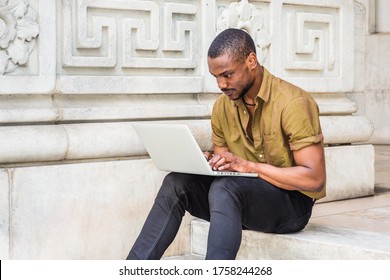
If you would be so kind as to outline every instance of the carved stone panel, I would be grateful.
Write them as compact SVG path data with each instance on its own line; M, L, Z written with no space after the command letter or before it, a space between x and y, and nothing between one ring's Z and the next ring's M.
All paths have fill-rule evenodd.
M303 0L291 0L287 1L272 1L272 8L273 28L271 54L271 70L278 75L309 91L316 92L340 92L353 90L354 48L354 16L353 1L342 1L324 0L316 2Z
M275 74L311 92L348 92L353 90L354 74L354 1L323 0L319 1L303 0L243 0L239 1L223 0L131 0L15 0L0 2L0 94L28 93L118 94L219 92L214 79L209 75L206 62L208 46L217 33L228 27L241 28L251 34L255 41L260 62Z
M64 32L62 47L61 90L68 93L75 93L80 91L88 93L140 93L201 91L201 82L199 60L201 45L201 26L202 14L200 1L146 1L138 0L134 1L120 0L113 1L101 0L68 0L62 2L62 28Z
M0 93L10 94L29 93L47 93L55 90L55 66L56 62L55 57L56 36L55 35L55 1L49 0L16 0L12 1L0 1Z
M226 28L236 28L243 29L251 35L255 42L258 59L260 63L267 67L270 67L270 50L272 49L271 18L271 0L253 1L243 0L239 1L223 0L218 0L216 1L208 1L211 2L208 6L210 15L204 23L206 26L214 26L214 28L205 29L205 35L207 39L205 42L204 51L204 60L206 60L208 47L215 36ZM220 92L214 78L208 73L207 66L205 64L204 79L204 91L209 92Z
M265 63L267 57L268 49L271 43L270 38L267 6L263 0L262 3L251 3L247 0L241 0L243 1L229 3L227 7L219 6L218 9L220 14L217 20L217 31L220 32L228 28L236 28L245 30L251 35L254 40L256 45L258 58L261 63Z
M218 0L216 4L216 25L217 33L228 27L239 28L247 31L253 38L256 44L259 61L274 74L291 82L311 92L345 92L352 91L354 86L354 1L323 0L319 1L297 0L247 1L248 0L234 1ZM212 79L205 77L206 90L217 91Z
M158 68L162 69L179 68L192 69L197 66L197 38L199 31L197 27L198 13L197 3L180 3L153 1L137 1L75 0L63 2L63 26L65 38L63 42L64 67L96 68L103 67L111 68L113 73L116 68Z

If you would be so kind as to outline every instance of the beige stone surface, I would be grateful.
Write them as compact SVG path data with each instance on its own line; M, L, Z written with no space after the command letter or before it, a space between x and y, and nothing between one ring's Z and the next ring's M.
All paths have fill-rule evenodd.
M0 226L0 259L9 259L9 229L10 231L9 224L9 175L7 171L0 169Z
M156 170L149 160L127 161L119 161L88 163L81 163L47 166L40 166L12 169L13 176L10 197L10 259L124 259L141 228L158 189L163 173Z
M390 32L390 20L388 16L388 12L390 11L390 5L389 1L385 0L376 0L376 4L375 8L376 14L376 31L382 33L386 33Z
M373 145L352 145L350 146L344 146L328 147L325 149L327 181L326 185L327 191L327 196L323 199L322 199L317 202L323 202L367 196L374 195L375 171L374 165L375 153Z
M390 128L389 124L390 114L390 54L390 35L387 33L378 33L367 36L366 40L365 83L364 108L362 113L370 120L373 122L375 129L373 134L369 141L376 144L390 144Z

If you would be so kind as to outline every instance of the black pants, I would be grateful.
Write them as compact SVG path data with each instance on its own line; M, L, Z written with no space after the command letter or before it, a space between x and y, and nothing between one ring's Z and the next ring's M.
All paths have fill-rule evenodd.
M170 173L165 178L140 234L126 259L160 259L175 237L186 210L195 217L210 221L206 259L235 259L241 242L242 228L256 231L272 233L287 233L302 230L306 225L311 215L313 203L312 199L297 191L288 191L278 188L259 178L235 177L214 177L188 174Z

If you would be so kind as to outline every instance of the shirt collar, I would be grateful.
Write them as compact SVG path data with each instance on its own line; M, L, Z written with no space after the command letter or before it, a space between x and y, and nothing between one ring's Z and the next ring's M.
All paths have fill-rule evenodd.
M272 83L272 79L273 77L271 73L264 67L263 68L263 78L261 86L257 95L257 97L258 97L264 101L265 103L268 102L270 94L270 90ZM237 103L242 103L242 100L240 99L238 100L234 100L233 99L232 104L237 106L239 104Z
M268 70L264 67L263 68L263 78L261 86L259 92L257 96L261 98L264 102L268 102L270 95L271 90L270 90L272 83L272 79L273 77Z

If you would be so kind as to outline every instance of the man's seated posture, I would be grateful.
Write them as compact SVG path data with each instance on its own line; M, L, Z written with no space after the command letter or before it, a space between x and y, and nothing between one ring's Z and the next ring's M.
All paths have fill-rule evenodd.
M307 224L311 215L314 201L325 196L325 185L326 177L322 131L320 126L318 106L310 95L301 89L285 81L274 76L258 63L254 41L246 32L238 29L227 29L219 34L212 43L208 52L208 66L223 94L215 101L211 118L213 153L204 152L213 170L222 170L258 173L258 178L240 177L216 177L188 174L170 173L165 178L141 232L127 258L132 259L160 259L175 237L186 210L192 215L210 222L206 259L235 259L241 242L242 229L271 233L289 233L302 230Z

